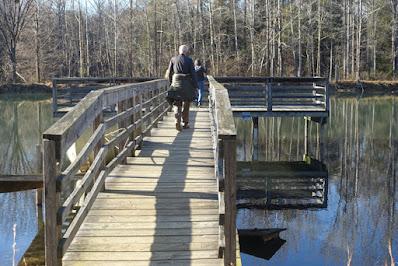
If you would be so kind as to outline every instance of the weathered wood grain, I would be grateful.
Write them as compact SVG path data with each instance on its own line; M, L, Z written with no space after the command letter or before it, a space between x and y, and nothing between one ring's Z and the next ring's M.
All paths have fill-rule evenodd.
M105 180L105 191L98 194L64 256L64 264L73 263L85 264L91 260L116 262L121 261L149 263L158 261L169 262L183 261L196 266L195 261L212 262L206 265L223 265L223 259L218 259L220 214L217 181L215 176L214 167L213 147L208 114L200 110L197 117L193 110L191 129L178 134L173 127L174 119L167 118L157 124L158 128L153 129L154 135L145 137L140 151L136 153L136 157L127 157L125 165L116 164L115 168ZM156 119L161 116L156 114L152 117L146 112L146 118ZM196 131L195 125L203 126L203 130ZM154 106L148 110L158 110Z

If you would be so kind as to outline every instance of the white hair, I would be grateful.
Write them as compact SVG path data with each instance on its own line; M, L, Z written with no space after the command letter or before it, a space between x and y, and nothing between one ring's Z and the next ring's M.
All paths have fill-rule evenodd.
M183 45L179 46L179 54L184 54L186 55L189 51L189 47L186 45Z

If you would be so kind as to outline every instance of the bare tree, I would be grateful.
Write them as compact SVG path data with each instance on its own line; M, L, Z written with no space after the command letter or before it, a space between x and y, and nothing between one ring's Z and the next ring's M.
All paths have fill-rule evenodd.
M392 31L391 40L392 46L391 44L392 50L392 67L393 77L395 80L398 70L398 0L389 0L391 1L392 19Z
M17 45L22 31L26 23L28 14L32 5L33 0L2 0L0 3L0 32L3 37L8 53L12 66L12 80L15 84L17 77Z

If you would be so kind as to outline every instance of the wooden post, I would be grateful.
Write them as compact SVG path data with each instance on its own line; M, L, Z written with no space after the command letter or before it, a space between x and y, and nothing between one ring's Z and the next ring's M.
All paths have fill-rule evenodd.
M93 161L94 161L101 148L104 144L105 142L105 140L104 135L94 148L93 151ZM100 124L104 122L103 114L102 112L94 119L93 126L93 133L100 125ZM101 169L103 169L105 165L105 160L102 164ZM97 176L93 179L93 183L94 185Z
M218 145L217 153L218 151L217 158L217 172L218 176L223 177L224 177L224 151L223 142L220 138L218 141Z
M120 113L126 110L127 101L125 100L123 100L118 103L118 113ZM127 124L126 120L124 120L118 123L118 127L119 129L123 128L127 128L126 124ZM121 142L118 146L119 150L119 154L124 148L124 142ZM124 164L126 163L126 159L125 159L120 163Z
M154 101L154 108L158 107L160 104L160 99L159 95L160 93L160 89L158 88L157 87L154 91L154 97L156 97L156 99ZM153 119L156 119L160 114L162 110L159 107L154 114ZM153 127L156 128L158 127L158 122L156 122Z
M252 143L253 147L252 152L252 161L257 161L259 157L259 140L258 121L258 117L253 117L252 120L253 125L252 132Z
M101 123L103 123L103 114L102 112L94 119L93 126L93 133L98 128ZM101 138L101 139L98 143L94 148L94 159L103 145L104 143L104 138Z
M304 117L304 159L305 161L309 154L309 135L308 137L309 129L309 119L308 117Z
M225 243L224 266L232 266L236 265L236 137L231 138L223 140L224 152L224 162L225 184L225 190L224 194L225 200L225 223L224 227L225 237Z
M328 112L329 112L330 108L330 101L329 92L330 86L329 88L329 83L327 82L325 86L325 111Z
M154 113L152 111L154 107L154 100L151 99L154 97L154 90L152 87L149 92L148 98L149 102L147 106L148 108L148 113L150 114L147 121L147 126L145 130L151 125L154 119ZM146 136L151 136L151 132L149 129L146 133Z
M266 85L267 93L267 112L272 112L272 86L270 82L269 81Z
M139 128L137 132L137 136L140 135L143 137L143 118L142 120L143 114L143 92L144 91L140 90L139 95L139 102L140 106L139 115L140 124L138 128ZM143 141L141 141L138 146L140 150L142 142Z
M39 174L43 174L43 161L42 148L41 144L37 144L36 147L37 166L36 173ZM43 189L41 188L37 188L36 191L36 203L38 206L42 206L43 199ZM44 183L44 180L43 181Z
M45 261L47 266L54 266L61 265L61 259L58 255L58 246L61 235L61 226L57 224L57 213L60 203L60 194L56 191L57 168L57 164L55 154L55 142L50 140L44 139L43 142L43 175L45 195Z
M129 102L128 106L131 107L135 107L136 105L136 90L134 90L133 96L130 100L129 98ZM130 124L134 124L136 122L136 118L137 118L136 112L134 112L130 118L130 120L129 118ZM134 128L132 132L130 137L130 141L134 141L136 134L137 128ZM135 148L133 148L131 154L131 156L135 157ZM134 146L136 145L134 142Z

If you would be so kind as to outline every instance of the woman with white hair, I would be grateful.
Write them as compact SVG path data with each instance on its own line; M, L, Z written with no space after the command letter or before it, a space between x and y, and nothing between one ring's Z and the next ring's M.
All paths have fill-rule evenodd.
M169 102L177 106L176 121L176 129L181 132L181 117L184 123L183 128L189 128L189 110L191 102L196 99L196 94L198 85L196 75L195 73L193 60L189 56L189 47L186 45L181 45L179 48L179 54L171 59L168 70L168 77L171 84L170 89L167 96Z

